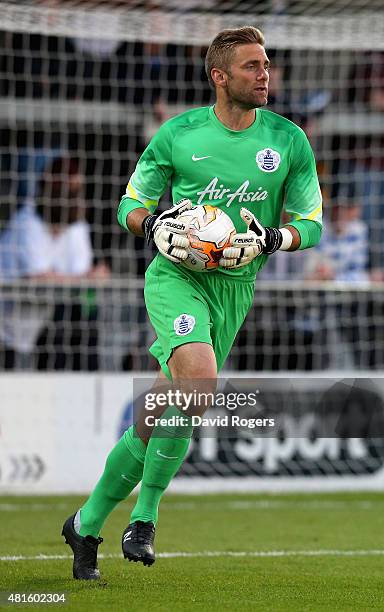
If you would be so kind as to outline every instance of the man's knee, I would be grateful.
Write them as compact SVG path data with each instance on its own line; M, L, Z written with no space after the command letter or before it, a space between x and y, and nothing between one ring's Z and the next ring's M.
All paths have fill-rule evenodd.
M168 363L172 376L173 382L181 392L191 399L185 412L188 416L201 415L210 407L214 400L214 394L216 390L217 378L217 368L215 355L211 345L204 343L190 343L176 348L171 358Z
M212 347L210 344L198 342L181 345L175 348L168 364L173 380L182 379L216 379L217 375L217 367L215 355Z

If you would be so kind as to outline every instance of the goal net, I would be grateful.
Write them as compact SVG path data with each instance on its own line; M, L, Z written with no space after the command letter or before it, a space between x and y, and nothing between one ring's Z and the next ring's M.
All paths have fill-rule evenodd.
M270 371L297 370L381 370L384 366L383 322L384 314L384 15L381 0L258 0L182 0L1 2L0 47L0 229L0 368L87 370L153 369L147 350L153 334L144 309L142 293L144 271L153 254L143 241L121 230L116 221L116 209L139 155L164 120L192 107L214 102L204 71L204 53L215 34L222 28L250 24L262 28L271 60L269 108L293 120L305 130L315 152L324 199L326 221L321 247L310 251L272 256L257 282L256 302L240 333L226 366L228 370ZM77 215L76 230L65 234L72 245L68 262L60 258L60 245L52 255L51 242L38 233L27 236L23 229L44 197L56 197L55 227L57 232ZM57 276L47 273L49 256L59 262ZM170 195L164 195L162 207L170 205ZM60 202L66 200L67 208L60 213Z

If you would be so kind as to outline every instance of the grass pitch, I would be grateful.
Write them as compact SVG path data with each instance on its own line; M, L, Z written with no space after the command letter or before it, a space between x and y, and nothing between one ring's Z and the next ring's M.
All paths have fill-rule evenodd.
M384 494L363 493L351 494L166 496L162 503L156 539L157 562L150 568L123 560L120 547L121 534L127 523L134 499L120 505L110 517L103 531L104 542L100 547L100 567L103 579L98 583L74 581L71 577L70 550L60 535L62 523L84 500L78 497L1 497L0 502L1 535L0 542L0 591L31 593L66 593L67 601L63 610L119 610L141 611L145 609L173 612L238 610L283 611L363 611L384 609ZM17 605L18 609L57 607L42 605Z

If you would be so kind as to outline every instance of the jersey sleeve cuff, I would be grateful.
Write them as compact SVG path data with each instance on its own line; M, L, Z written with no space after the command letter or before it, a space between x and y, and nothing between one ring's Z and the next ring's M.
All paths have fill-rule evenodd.
M137 200L134 199L129 196L124 195L121 200L117 212L117 219L120 225L127 230L129 230L127 223L127 215L132 211L138 208L143 208L147 210L146 206Z
M287 224L287 227L291 226L295 228L298 232L300 236L300 244L299 249L302 250L315 246L319 243L321 237L322 229L321 225L318 222L306 219L296 221L292 221Z

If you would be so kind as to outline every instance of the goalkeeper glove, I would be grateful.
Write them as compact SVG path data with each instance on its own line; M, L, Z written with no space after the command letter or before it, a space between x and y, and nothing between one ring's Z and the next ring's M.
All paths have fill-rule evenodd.
M142 226L143 232L148 244L153 240L161 254L172 262L177 263L187 258L187 250L189 246L189 240L187 234L189 227L185 221L176 219L181 213L192 208L192 202L188 199L182 199L171 208L158 215L148 215L143 221Z
M223 256L220 260L219 265L225 268L239 268L249 264L254 258L261 254L271 254L280 248L283 238L280 230L275 228L267 227L263 227L256 217L247 209L243 207L240 211L240 217L244 220L248 227L247 232L235 234L231 241L231 246L223 249Z

